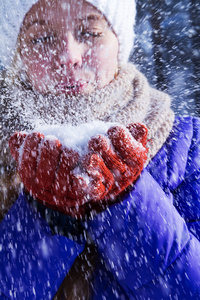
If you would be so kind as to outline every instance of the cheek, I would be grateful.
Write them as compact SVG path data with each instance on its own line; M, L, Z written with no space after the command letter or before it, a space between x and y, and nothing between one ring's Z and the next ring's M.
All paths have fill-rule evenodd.
M113 78L115 74L118 63L118 42L114 41L114 43L113 44L111 40L109 43L106 43L102 44L92 50L91 54L90 59L91 68L92 67L95 73L96 79L97 82L99 87L102 87L109 83Z
M38 56L40 55L34 55L30 53L30 55L26 56L26 55L22 57L23 62L25 67L25 70L32 84L36 87L40 84L45 82L48 83L50 79L51 69L52 68L51 65L52 65L50 57L49 59L42 59Z

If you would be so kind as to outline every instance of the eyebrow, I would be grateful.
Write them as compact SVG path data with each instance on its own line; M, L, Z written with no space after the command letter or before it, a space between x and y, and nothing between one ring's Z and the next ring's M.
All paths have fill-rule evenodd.
M105 20L106 21L104 16L99 14L97 14L93 13L95 14L86 15L85 17L77 19L80 21L90 20L88 21L92 20Z
M82 22L87 20L88 21L97 20L101 20L106 21L105 17L103 15L97 14L93 13L95 14L86 15L85 17L81 18L78 19L78 21ZM25 27L27 31L31 26L36 25L38 24L42 26L44 25L48 25L48 21L46 20L37 20L36 18L36 20L29 22L27 26Z
M48 22L44 20L37 20L37 19L29 23L27 23L29 24L25 27L27 31L31 26L32 26L36 24L37 26L37 24L42 25L47 25Z

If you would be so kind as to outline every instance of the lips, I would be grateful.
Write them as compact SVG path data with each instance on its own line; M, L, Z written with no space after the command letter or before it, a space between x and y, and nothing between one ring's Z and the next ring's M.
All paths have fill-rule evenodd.
M88 83L83 81L75 81L77 82L72 82L62 83L62 82L55 86L57 93L64 93L68 95L72 95L80 93L82 93L85 88L86 87Z

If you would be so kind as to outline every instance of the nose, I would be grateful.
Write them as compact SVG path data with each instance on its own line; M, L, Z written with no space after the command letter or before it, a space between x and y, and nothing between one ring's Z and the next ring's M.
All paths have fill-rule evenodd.
M59 52L58 57L59 66L64 67L70 68L74 68L81 67L82 63L82 59L83 51L82 46L73 36L71 32L67 32L63 38L61 48Z

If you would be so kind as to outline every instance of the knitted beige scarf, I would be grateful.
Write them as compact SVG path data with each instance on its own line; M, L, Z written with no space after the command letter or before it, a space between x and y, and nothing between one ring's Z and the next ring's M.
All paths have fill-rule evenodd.
M100 91L96 91L92 96L88 98L86 103L85 99L81 99L80 104L81 111L86 112L86 119L88 122L88 116L90 119L97 119L105 121L118 122L126 125L132 122L139 122L145 124L148 129L148 142L147 147L149 148L147 164L158 151L166 140L172 128L174 120L174 112L170 109L171 102L170 98L167 94L154 89L150 87L144 75L139 72L133 64L127 64L127 66L121 69L116 79ZM80 113L77 110L77 115Z
M94 91L91 95L87 96L79 95L75 97L70 97L62 96L58 97L52 96L43 96L30 91L14 87L12 92L9 88L9 95L12 100L12 106L15 117L13 118L14 122L12 131L16 130L16 124L30 124L26 127L34 128L39 123L70 123L75 124L100 120L108 122L117 122L126 125L132 122L140 122L146 125L148 129L148 145L149 150L147 164L162 146L171 131L174 119L174 114L170 107L171 102L169 96L150 87L146 79L136 68L133 64L129 63L125 67L121 68L116 78L105 87L99 90ZM16 120L21 120L17 123Z

